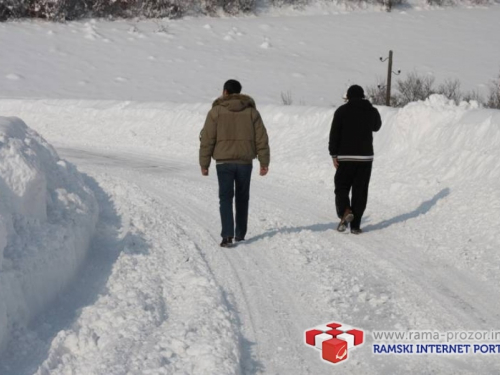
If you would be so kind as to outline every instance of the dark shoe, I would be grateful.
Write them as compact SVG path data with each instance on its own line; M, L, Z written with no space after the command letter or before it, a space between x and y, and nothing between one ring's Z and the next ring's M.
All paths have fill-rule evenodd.
M244 238L236 237L235 238L235 242L242 242L246 240Z
M358 235L359 234L363 233L362 229L358 228L351 228L351 233L354 234Z
M231 237L224 237L222 240L221 244L219 245L222 247L230 247L232 245L233 241L232 242L233 238Z
M352 209L347 208L344 213L343 217L342 217L337 229L340 232L344 232L347 228L348 224L354 219L354 216L351 210Z

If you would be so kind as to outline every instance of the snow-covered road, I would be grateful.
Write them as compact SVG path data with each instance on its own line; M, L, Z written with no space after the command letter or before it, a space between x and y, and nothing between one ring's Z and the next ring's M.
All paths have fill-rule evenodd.
M122 236L127 233L108 280L102 277L101 293L96 301L88 304L78 318L62 331L46 350L44 363L12 363L13 374L23 375L41 364L37 374L222 374L320 374L331 368L320 360L318 352L304 346L303 333L306 328L332 320L346 321L366 330L369 343L371 330L417 328L434 330L491 329L499 319L499 292L470 273L440 261L436 251L443 235L428 221L432 211L440 211L439 202L455 193L446 187L405 214L378 223L366 222L367 233L362 236L345 235L335 232L332 192L321 186L303 183L276 183L271 175L267 178L253 176L249 241L229 249L218 248L219 226L216 178L202 178L195 164L142 154L62 148L59 153L96 179L114 203L114 209L122 218L116 229ZM495 356L450 357L446 356L373 356L370 345L364 345L342 368L343 373L395 374L413 371L442 374L497 373L500 365ZM373 200L368 210L382 216L392 210Z
M333 192L333 169L324 149L332 110L309 107L266 107L261 110L267 121L274 156L270 175L263 178L253 173L248 241L231 249L220 249L217 183L214 173L202 178L197 163L197 137L206 107L164 104L12 101L2 101L4 111L20 113L56 146L59 154L90 176L88 180L101 207L97 234L84 267L72 287L26 328L18 327L0 360L1 375L124 374L317 374L330 370L317 351L303 345L304 330L329 321L343 321L366 331L367 344L353 352L348 362L341 365L343 373L392 374L414 372L429 374L497 374L500 368L496 355L466 355L392 356L372 354L373 330L416 331L498 330L499 312L499 237L493 229L499 225L500 194L496 188L500 169L496 163L498 112L457 106L438 97L400 110L381 109L385 125L375 139L376 155L368 208L363 224L363 236L336 233Z
M498 75L499 4L478 8L430 9L410 6L389 12L346 12L289 17L200 18L166 21L91 20L58 24L34 21L0 23L1 72L0 116L18 116L89 177L85 178L54 153L40 162L37 151L50 149L38 135L27 136L12 118L0 131L0 185L0 242L0 375L124 375L171 374L178 375L267 374L294 375L331 373L332 366L321 361L319 352L303 344L305 329L336 320L365 330L367 344L349 353L349 361L332 369L343 374L500 374L500 355L373 355L373 331L500 331L500 189L500 111L480 108L474 101L457 104L437 95L399 109L379 107L384 125L373 141L376 154L362 236L335 232L333 169L327 150L328 134L334 109L350 84L374 85L387 68L377 60L391 49L395 51L395 68L436 78L436 83L458 78L465 89L487 94L489 81ZM271 173L264 178L253 176L248 241L233 248L220 249L217 182L212 169L210 177L201 177L197 163L198 136L211 102L219 94L223 82L231 76L242 81L244 90L256 100L270 136L272 154ZM293 95L294 106L281 105L284 93Z

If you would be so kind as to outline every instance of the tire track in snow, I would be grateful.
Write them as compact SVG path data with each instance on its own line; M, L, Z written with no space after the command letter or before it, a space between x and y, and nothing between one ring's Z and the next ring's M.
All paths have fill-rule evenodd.
M457 269L453 269L442 264L437 264L431 260L415 256L419 250L405 237L391 231L390 235L385 235L384 231L380 232L368 232L360 236L342 235L333 230L324 232L333 241L340 242L344 248L352 248L359 252L359 258L370 257L373 264L383 261L390 263L391 267L384 266L383 269L390 270L399 270L400 276L399 280L409 279L428 293L432 293L436 296L435 300L440 302L443 306L443 310L449 310L450 305L454 305L454 302L446 303L448 300L457 301L466 309L465 314L473 313L475 317L468 317L469 322L482 325L487 322L491 324L499 319L500 313L497 306L486 303L488 297L498 293L482 282L475 279L469 274ZM314 207L322 207L316 198L319 194L309 194L306 198L303 192L297 191L297 197L292 202L307 202L307 208L300 204L288 205L288 208L297 211L299 215L306 217L311 215L326 221L333 218L325 215L325 209L314 209ZM272 200L282 200L282 204L286 204L282 194L274 194ZM333 194L332 191L331 208L334 209ZM333 229L337 219L333 217L334 223L330 226ZM366 238L370 239L369 246L366 246ZM435 289L436 284L441 289ZM395 249L402 249L405 251L399 251ZM272 190L266 189L267 193ZM415 240L413 236L409 239ZM316 203L311 204L315 199ZM383 253L378 252L382 249Z
M199 251L206 260L215 277L224 288L236 301L240 318L245 324L244 329L250 331L246 340L251 340L244 345L256 346L257 354L249 353L249 347L243 347L242 365L244 374L264 373L269 374L279 374L299 370L298 373L310 373L306 368L303 360L298 363L286 363L291 358L301 358L303 353L302 336L291 337L289 329L281 324L274 325L274 330L262 329L270 319L268 314L274 312L284 313L291 303L278 304L279 296L288 295L286 288L281 288L277 292L270 280L263 281L265 274L254 260L253 265L239 255L238 248L222 249L218 247L219 237L214 235L214 230L218 232L219 219L217 210L206 211L203 205L194 205L190 206L180 203L179 196L186 193L179 190L162 191L148 182L143 184L149 192L154 192L159 198L167 201L170 207L175 207L176 215L184 216L185 230L190 230L191 238L197 242ZM274 356L277 349L279 351L283 349L271 346L263 346L261 343L272 337L298 344L287 348L294 352L291 356L288 352L281 367L273 368L268 361L266 366L260 363L262 358ZM210 194L216 197L215 191L211 188ZM267 298L262 298L261 293L265 294ZM255 283L256 278L261 284ZM211 198L203 197L205 201ZM297 332L294 326L292 331ZM269 270L270 266L263 268ZM196 232L196 237L191 236ZM259 289L257 294L254 289Z
M428 330L452 331L461 330L493 330L499 317L498 308L499 292L483 282L460 270L429 262L414 256L420 252L408 239L392 231L383 231L384 235L376 233L366 233L361 236L343 235L333 230L324 232L324 236L343 248L349 251L353 258L362 260L373 268L373 273L383 273L386 281L382 289L390 293L392 299L398 302L390 307L399 313L399 322L397 327L383 326L388 329L416 329L411 327L424 327ZM458 361L448 357L434 357L428 371L435 371L440 367L439 373L469 373L481 368L484 373L496 373L500 367L493 357L476 356ZM301 217L314 216L323 220L328 220L324 210L318 199L322 194L309 193L306 197L302 191L295 189L295 196L288 208L296 211ZM273 191L272 201L280 201L284 204L289 201L284 199L285 194L277 194L276 189L264 189L269 196ZM332 192L332 208L334 211L333 192ZM361 264L350 263L355 268ZM403 249L403 253L397 251L398 248ZM302 204L296 202L308 202ZM382 329L375 326L374 329Z
M272 373L280 374L288 371L304 374L317 373L326 367L318 359L318 353L303 346L303 330L312 323L296 324L290 329L282 325L282 313L292 306L291 299L280 301L288 292L286 287L274 288L270 297L260 299L260 293L247 293L254 288L252 284L256 278L252 271L261 267L254 268L242 278L241 265L246 263L242 258L234 260L232 256L235 249L224 252L218 246L219 239L213 234L219 232L218 209L202 211L203 204L194 205L182 203L191 200L190 196L197 194L199 184L191 183L187 190L183 181L176 181L177 176L171 176L166 180L162 180L157 174L155 179L152 173L143 168L128 168L128 156L120 161L116 158L108 159L109 165L123 170L117 173L121 176L127 175L127 178L136 182L146 191L171 208L176 217L185 217L183 227L184 231L197 243L196 247L204 252L209 266L219 283L232 296L237 300L237 309L243 322L247 339L243 338L244 345L243 349L242 368L245 374ZM212 201L216 207L217 201L214 182L210 181L211 191L203 189L205 195L200 202ZM274 335L283 339L287 345L281 353L276 353L273 340ZM271 278L257 284L261 291L272 285L274 272L270 272ZM281 363L273 367L274 357L282 355ZM280 318L272 321L269 312L278 314ZM94 155L90 163L95 163L99 155ZM255 344L257 354L249 352ZM262 358L268 359L267 363L260 364ZM253 343L244 341L257 337ZM296 309L295 316L300 316L300 310ZM295 332L296 336L290 337L290 331ZM148 179L138 176L148 174ZM274 329L263 329L269 325ZM140 163L135 159L135 164ZM304 356L309 357L305 361Z
M45 358L36 371L37 375L53 375L70 373L95 375L148 374L164 375L175 373L197 374L203 371L208 374L240 374L237 358L237 328L222 291L208 272L206 263L200 257L196 245L178 224L178 219L163 203L135 185L116 176L98 175L98 181L110 194L123 221L121 230L127 233L124 238L123 249L113 265L111 274L101 294L91 303L75 313L75 319L57 333L51 343ZM33 373L19 364L11 373L16 375ZM65 297L58 302L64 305ZM29 356L27 352L21 355Z
M303 358L306 350L301 343L303 330L319 322L312 317L309 321L301 316L317 316L319 311L333 311L328 304L315 301L311 296L327 296L329 292L318 275L309 273L305 283L297 283L291 288L292 280L287 277L287 270L278 266L282 261L274 252L283 247L301 252L304 243L295 244L293 240L302 237L319 243L323 258L314 259L310 262L312 269L333 264L342 275L336 285L340 290L333 316L344 316L346 322L352 314L353 303L350 298L363 290L356 283L375 285L368 300L368 310L354 315L356 322L364 320L371 314L382 314L382 318L401 324L409 311L415 310L415 300L397 307L399 290L394 289L392 280L405 281L413 296L423 296L420 291L426 288L392 262L380 262L377 254L332 230L326 232L322 239L318 240L317 236L305 230L298 231L292 240L285 238L287 234L261 243L251 241L228 251L217 247L219 238L212 234L219 232L219 220L215 203L210 211L206 209L206 202L217 201L216 189L207 189L208 194L198 198L196 203L188 206L177 203L194 194L187 186L189 178L178 183L185 188L169 190L170 204L177 205L179 210L183 211L191 228L199 228L200 236L195 240L203 243L202 248L206 250L213 271L219 280L229 273L220 267L220 253L230 264L230 272L238 281L238 291L231 287L231 277L219 283L231 290L235 296L243 295L245 310L240 312L243 321L250 320L254 333L258 327L256 338L258 358L264 365L264 373L279 374L284 373L313 374L324 371L323 364L316 358ZM261 216L266 207L282 207L265 216L273 216L283 225L291 226L307 218L316 216L307 199L292 199L283 192L279 193L270 189L263 189L254 203L260 201L257 211ZM448 358L431 359L424 367L428 372L449 373L467 373L472 367L461 364L459 368L450 365ZM378 374L367 363L381 365L380 361L364 357L364 362L349 362L354 366L344 368L345 373L368 371ZM329 250L329 240L342 252L349 248L351 257L332 259L324 252ZM297 299L290 296L289 289L302 290L303 306L297 307ZM400 358L383 359L385 363L392 363L395 372L401 371ZM256 279L267 298L262 298L260 294L246 292L253 289ZM282 337L287 353L279 362L280 348L276 342ZM292 278L303 277L308 270L300 268L291 272ZM371 272L384 274L389 281L383 283L372 277ZM364 265L353 260L365 258L376 255ZM362 273L364 278L355 279L350 270ZM377 300L378 291L391 298ZM417 367L418 358L412 358L408 362ZM428 315L429 310L416 315L420 319ZM256 226L253 230L265 232L265 228ZM297 212L291 217L298 218L290 222L290 211ZM291 325L285 316L293 316ZM333 320L328 316L324 316L324 321ZM287 280L283 283L279 282L280 277ZM354 280L340 282L349 277ZM145 187L149 192L155 188ZM163 198L167 195L157 191ZM254 309L257 303L261 309ZM359 305L366 305L364 300ZM415 322L408 321L409 326Z
M316 352L299 345L298 338L289 333L295 331L298 335L306 328L338 316L354 325L369 329L398 328L420 323L431 329L441 328L448 318L453 322L461 322L455 315L457 292L449 294L444 287L451 281L433 273L431 268L411 258L406 259L385 249L391 240L371 232L359 237L343 236L327 228L328 224L313 224L320 220L331 221L314 193L305 194L299 189L294 191L265 183L254 188L251 206L251 229L259 239L227 251L217 247L219 226L215 181L198 179L184 170L164 176L143 170L139 172L128 170L129 176L137 180L148 180L144 188L177 209L177 213L182 219L184 229L196 243L197 251L204 254L205 259L218 283L233 296L245 334L257 344L255 361L262 361L263 373L280 373L283 363L277 363L273 357L277 355L272 335L277 326L282 334L292 343L291 355L283 354L300 374L324 372L326 366L320 362ZM459 360L440 357L431 358L424 364L417 358L376 358L361 347L358 359L351 360L342 368L347 373L353 373L370 364L372 373L400 372L410 368L426 369L430 373L454 374L471 372L472 367ZM325 281L316 267L342 276ZM294 318L294 323L283 326L283 320L277 317L284 311ZM259 368L242 363L244 373L259 373ZM491 367L491 362L470 361L487 372ZM127 160L117 158L113 166L127 169ZM299 297L292 297L289 289L302 290ZM428 293L432 294L437 306L429 305ZM256 289L268 297L259 299L255 292L248 292ZM483 298L472 282L470 291L478 292L479 299ZM250 353L242 361L248 363L254 354ZM272 323L273 329L266 329L266 319ZM253 306L260 303L264 306L263 312ZM398 244L402 237L395 236L393 244ZM321 296L320 302L306 294ZM428 273L422 276L417 271L421 269ZM281 276L285 282L275 285ZM268 271L256 275L261 268ZM474 306L473 301L466 302L467 306ZM287 261L289 253L294 261ZM304 284L293 279L310 282ZM413 252L411 245L406 253ZM258 219L273 218L263 222ZM380 321L388 325L380 327ZM289 277L287 267L292 269ZM441 286L436 289L436 280ZM314 223L304 226L304 222ZM491 321L491 315L485 321Z

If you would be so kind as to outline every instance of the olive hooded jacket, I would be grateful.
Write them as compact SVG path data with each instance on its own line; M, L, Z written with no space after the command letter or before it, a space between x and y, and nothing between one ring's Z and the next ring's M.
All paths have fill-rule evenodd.
M247 95L239 94L232 94L217 99L208 114L203 128L200 135L199 163L202 168L208 169L212 158L219 162L246 164L251 164L253 159L258 157L261 167L268 167L270 160L270 151L267 132L253 99Z

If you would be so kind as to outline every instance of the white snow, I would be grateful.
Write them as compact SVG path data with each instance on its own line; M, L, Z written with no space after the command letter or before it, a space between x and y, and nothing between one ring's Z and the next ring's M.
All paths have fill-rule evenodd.
M497 47L500 30L500 4L484 8L449 8L445 10L395 10L391 12L353 12L341 14L294 17L273 17L269 16L211 19L199 18L170 21L117 21L71 22L63 25L37 21L29 22L11 22L0 28L0 44L2 51L0 66L1 98L101 99L188 103L209 102L220 93L223 80L233 77L243 81L244 91L256 97L261 104L281 104L281 93L291 91L295 104L328 106L342 104L342 97L350 84L375 85L386 76L387 64L379 62L379 57L387 57L389 50L394 50L394 71L401 70L403 75L416 71L423 75L432 75L438 84L448 79L460 79L463 91L477 90L485 94L490 81L499 75L500 51ZM23 80L1 79L9 73L24 76ZM117 76L126 79L126 83L114 80Z
M14 330L24 327L39 313L48 306L71 283L84 260L93 234L97 216L97 205L92 192L85 183L84 179L71 164L59 159L54 149L35 132L26 126L20 119L0 117L0 301L0 347L4 348L7 341Z
M269 129L273 150L272 174L267 179L254 178L249 242L225 252L218 247L217 179L200 177L197 165L197 137L209 105L110 102L2 100L0 106L2 112L21 113L60 148L61 152L98 180L103 190L110 193L120 222L113 231L120 233L117 258L96 301L87 305L68 328L54 329L50 347L38 343L46 334L39 328L33 328L34 344L18 343L12 346L40 354L30 365L37 374L62 374L68 371L100 374L143 373L199 373L201 367L211 369L208 373L317 373L326 366L302 349L302 331L314 322L345 321L368 331L376 329L495 329L498 304L497 292L499 255L494 251L500 244L495 229L500 223L496 213L500 203L498 191L499 169L495 161L499 154L500 112L465 103L458 106L437 95L399 110L380 107L385 124L376 138L376 158L368 211L363 224L367 233L360 237L343 236L334 231L333 170L326 148L333 108L266 106L259 107ZM468 373L463 357L450 362L443 357L431 357L424 361L417 357L374 357L369 350L356 351L357 361L349 362L342 370L349 374L370 369L371 373L401 372L405 368L418 368L421 373L433 368L443 374ZM468 363L487 373L498 367L494 357L467 357ZM18 364L27 357L14 356L9 368L28 368ZM479 220L472 220L471 207L481 213Z
M368 207L362 225L366 232L360 236L336 233L333 186L334 169L326 148L333 111L349 83L367 85L386 70L377 57L394 48L397 69L434 74L438 81L457 76L466 88L481 88L498 73L499 51L497 47L499 5L484 9L458 9L288 17L258 17L165 21L164 33L154 21L96 21L55 24L27 22L0 24L1 70L22 75L25 79L3 81L0 115L21 117L89 177L82 177L70 163L61 160L49 145L18 120L3 120L0 169L0 227L0 249L4 249L0 275L0 340L5 344L0 356L1 375L243 374L322 374L333 370L303 344L304 329L334 321L364 329L366 341L339 369L344 374L497 374L500 370L497 356L376 356L371 353L372 330L499 330L500 286L500 192L500 111L480 109L475 103L455 104L438 95L400 109L380 107L384 126L375 136L376 152ZM222 82L229 77L241 78L245 92L253 95L270 134L272 154L270 174L264 179L253 173L248 241L232 249L221 249L216 176L212 166L209 177L201 177L198 164L198 136L213 98L220 94ZM296 105L281 106L280 93L292 91ZM273 48L260 48L267 41Z
M10 80L15 81L23 79L23 77L17 74L11 73L12 74L8 74L4 77Z

